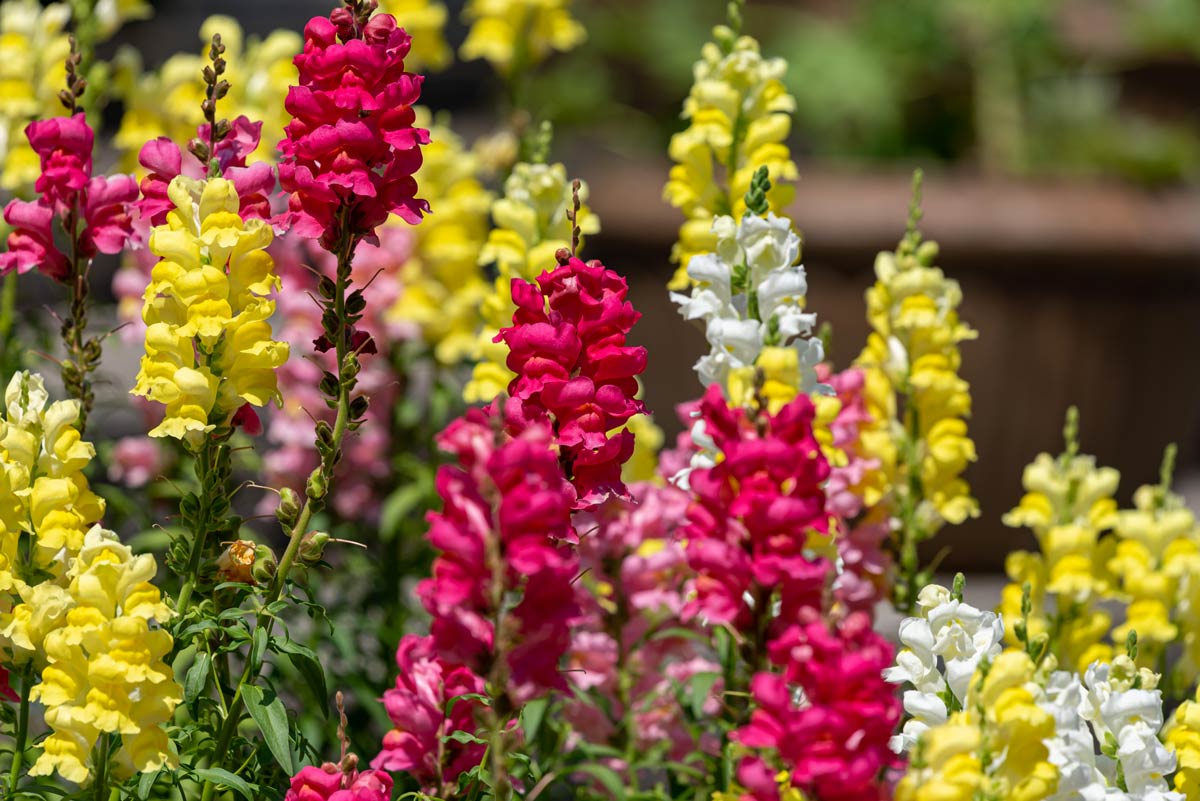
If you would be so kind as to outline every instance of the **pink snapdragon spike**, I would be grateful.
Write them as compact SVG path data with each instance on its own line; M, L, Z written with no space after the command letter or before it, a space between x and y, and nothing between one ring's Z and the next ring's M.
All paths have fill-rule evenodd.
M837 523L836 544L841 563L841 570L834 583L835 598L847 608L872 612L876 604L887 595L888 580L891 568L891 557L882 547L889 535L887 520L864 520L865 507L861 489L869 473L880 468L878 460L867 456L861 450L861 429L871 420L864 395L866 374L854 367L833 374L825 363L817 366L818 379L833 388L842 406L830 426L833 444L846 455L846 464L832 467L826 488L827 508Z
M88 261L99 253L118 254L133 237L130 206L137 198L137 184L130 175L92 176L92 151L94 135L82 112L72 116L35 121L26 126L26 136L40 160L42 172L34 187L41 197L34 201L11 200L4 210L4 219L13 229L8 238L8 251L0 255L0 275L14 270L23 273L35 268L55 281L66 281L71 277L74 265L55 243L55 226L59 224L74 241L75 256Z
M880 673L892 663L893 647L871 628L870 616L856 611L832 627L814 614L805 615L809 620L791 625L769 646L770 661L781 669L780 673L759 672L750 683L755 707L750 722L733 735L743 745L766 753L744 757L737 774L746 791L745 801L778 801L777 773L781 767L789 772L791 784L809 797L830 801L879 801L889 797L886 770L900 764L887 743L901 715L900 701Z
M446 664L461 665L486 676L496 659L496 602L506 591L521 590L521 600L504 614L503 644L508 678L505 690L517 705L551 690L566 689L559 663L568 646L570 626L578 614L572 583L579 569L576 556L567 544L576 540L570 517L575 494L562 475L548 424L530 423L514 435L515 421L504 421L501 408L494 406L487 410L473 409L450 425L439 437L439 446L456 457L456 464L442 465L435 481L444 509L430 514L429 540L440 552L433 564L432 577L418 584L417 594L432 617L431 634L435 651Z
M779 590L785 618L806 605L820 607L823 588L830 566L827 560L806 554L810 534L825 534L830 526L822 484L829 476L829 466L812 432L814 408L807 396L800 395L773 416L764 414L756 423L743 408L729 409L718 385L711 386L700 403L700 416L708 435L724 458L714 466L691 471L690 482L694 499L682 535L687 541L688 562L696 573L693 599L684 607L684 619L701 615L710 623L727 623L742 627L753 626L755 614L763 615L775 590Z
M298 235L319 240L325 249L334 251L344 236L362 236L375 243L376 230L393 212L409 223L418 223L429 204L416 198L417 186L413 176L421 163L420 145L428 143L428 131L413 127L415 117L412 107L419 98L422 78L404 71L404 59L410 49L410 38L390 14L376 14L365 21L349 8L339 8L326 17L315 17L306 24L304 49L293 61L299 72L298 85L291 87L284 105L292 118L279 145L282 156L279 171L281 186L288 193L291 227Z
M639 482L628 486L633 502L615 499L575 516L576 529L587 532L578 545L583 578L575 584L583 617L572 629L572 641L568 656L568 679L579 692L565 702L564 713L578 734L592 743L619 746L611 738L623 731L622 720L632 715L639 749L647 750L664 741L670 743L670 758L681 759L700 748L711 752L716 742L696 742L674 689L697 673L720 673L720 666L708 659L700 637L653 635L658 632L688 628L678 619L690 570L677 534L689 501L687 494L675 486ZM704 705L705 714L717 715L723 684L717 681ZM628 709L624 708L617 668L622 662L626 673Z
M646 367L646 349L625 344L627 335L640 316L626 299L628 288L624 278L596 261L585 263L571 256L560 260L559 267L538 277L536 283L513 279L512 294L516 309L511 327L501 329L496 338L509 346L507 365L516 375L509 386L509 416L523 426L529 422L552 423L564 467L578 495L577 508L588 508L611 496L628 496L619 473L633 451L633 435L626 429L612 433L645 407L637 397L637 377Z
M427 793L440 793L442 786L481 761L485 746L477 743L465 743L442 739L456 731L475 732L474 716L480 705L478 700L461 697L466 695L485 693L484 680L466 667L446 664L436 655L431 637L406 635L398 647L396 659L399 670L394 687L384 693L383 701L388 715L395 727L384 735L381 751L370 764L374 769L389 771L401 771L412 775Z
M346 770L332 763L326 763L320 767L306 766L290 779L290 787L285 796L285 801L390 801L393 781L390 775L380 770L369 770L360 772L353 768Z
M243 115L232 121L230 133L217 143L215 154L221 176L233 182L240 200L239 212L243 219L267 219L271 217L270 197L275 189L275 174L270 165L264 162L247 165L247 157L258 147L263 123L251 121ZM166 194L170 181L180 175L199 179L206 175L208 167L189 152L185 155L177 144L166 137L159 137L144 144L138 155L139 162L148 172L140 183L141 199L136 203L141 216L148 225L162 225L174 206ZM205 123L198 127L197 138L203 142L209 141L209 125Z

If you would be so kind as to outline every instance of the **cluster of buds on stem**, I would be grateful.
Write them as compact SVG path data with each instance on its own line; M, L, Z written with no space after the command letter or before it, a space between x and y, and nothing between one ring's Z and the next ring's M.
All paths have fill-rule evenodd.
M202 73L205 86L205 100L200 104L206 123L201 129L202 133L206 132L209 138L206 143L200 136L189 142L189 151L202 163L209 166L209 176L214 177L220 175L220 167L213 163L218 144L232 131L231 123L226 119L218 119L216 113L217 101L224 98L230 90L230 84L222 78L228 63L222 58L226 48L219 33L213 33L209 53L211 64L205 66Z

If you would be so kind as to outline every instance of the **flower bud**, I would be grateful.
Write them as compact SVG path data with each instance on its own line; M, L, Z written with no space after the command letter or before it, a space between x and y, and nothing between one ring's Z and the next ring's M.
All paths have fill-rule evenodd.
M321 561L325 547L330 540L330 535L321 531L310 531L301 539L297 556L299 563L306 565L314 565Z
M280 490L280 501L276 511L276 518L286 527L290 526L296 519L300 509L299 498L296 492L290 488L284 488Z
M225 582L254 583L252 572L256 562L255 554L256 544L252 541L239 539L229 544L217 559L217 573L220 581Z
M254 580L259 583L269 583L275 575L277 567L277 559L271 548L265 545L258 545L254 552L254 559L252 573Z
M325 479L321 472L320 468L316 468L310 475L307 481L306 488L306 494L311 498L315 500L323 499L326 493L327 488Z

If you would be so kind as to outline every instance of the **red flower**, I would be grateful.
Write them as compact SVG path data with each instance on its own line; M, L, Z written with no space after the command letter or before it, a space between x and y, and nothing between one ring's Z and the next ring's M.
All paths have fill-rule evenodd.
M510 351L506 365L517 375L510 384L509 418L515 421L551 421L562 460L578 494L580 507L592 506L610 495L627 496L620 478L621 465L631 457L634 437L626 429L612 433L645 408L637 396L636 376L646 368L646 349L626 345L626 335L640 316L626 299L627 285L623 277L594 261L586 263L572 257L554 270L541 275L535 284L514 278L511 291L516 308L512 326L501 330L495 340L506 342Z
M377 14L360 27L347 8L334 11L329 18L315 17L306 24L304 51L293 60L299 72L299 85L291 87L284 105L293 118L279 147L283 156L279 169L281 186L291 194L289 205L292 228L302 236L320 239L323 247L331 250L346 231L342 230L343 215L351 233L362 235L375 244L375 231L392 212L411 223L418 223L429 204L415 197L417 186L413 176L421 163L420 145L428 143L428 131L412 127L415 117L412 107L419 97L422 78L403 70L411 39L389 14Z

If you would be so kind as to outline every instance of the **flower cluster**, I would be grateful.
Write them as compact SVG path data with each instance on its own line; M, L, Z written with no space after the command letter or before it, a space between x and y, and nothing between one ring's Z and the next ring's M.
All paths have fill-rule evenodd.
M396 656L398 670L395 685L384 693L383 704L394 727L384 735L381 751L370 764L377 770L408 772L429 792L440 791L444 785L480 762L485 746L472 742L463 743L449 739L455 730L469 732L475 729L474 717L479 708L478 700L462 696L482 694L485 690L484 680L466 666L448 664L437 657L432 638L409 634L400 641Z
M837 548L839 571L834 583L835 598L847 608L872 612L876 602L887 596L892 558L882 547L890 534L885 508L877 508L886 487L886 479L881 470L879 460L867 454L862 443L861 433L871 422L865 399L865 374L855 367L833 374L825 363L817 367L817 380L833 389L835 395L814 394L813 399L817 409L817 437L821 439L823 422L828 432L828 441L822 441L822 447L831 466L829 481L826 486L827 508L836 525L834 540ZM826 424L824 418L829 414L828 406L837 407Z
M814 557L813 550L827 550L829 525L822 485L830 469L812 432L814 409L809 397L801 395L772 416L762 412L756 421L742 409L727 407L718 387L711 386L699 407L703 429L722 459L712 466L693 470L689 476L694 502L688 511L688 522L682 532L690 565L695 572L694 595L683 611L686 618L700 614L711 623L730 623L754 633L754 620L771 614L773 592L780 589L783 619L793 619L798 607L819 605L829 565L824 558Z
M1166 777L1176 770L1176 755L1158 739L1164 720L1162 693L1157 689L1158 675L1146 669L1136 670L1131 659L1122 655L1111 662L1088 665L1081 682L1079 675L1063 671L1054 672L1047 683L1044 707L1055 719L1054 736L1047 741L1050 762L1058 769L1059 777L1052 801L1080 798L1099 798L1119 800L1146 799L1153 801L1183 801L1185 793L1169 791ZM1100 755L1094 750L1096 742L1101 744Z
M430 125L431 142L424 150L422 165L416 175L424 195L437 211L411 230L413 242L398 275L404 289L385 315L388 320L415 327L440 364L453 365L465 361L476 348L476 335L481 325L481 305L489 301L489 285L477 264L488 233L488 215L493 199L480 180L479 158L465 149L459 137L446 124L439 122ZM426 128L424 109L418 109L418 124Z
M646 367L646 349L625 344L627 334L640 316L626 298L628 286L623 277L596 261L586 263L564 254L557 268L538 277L536 283L513 279L511 291L517 308L510 327L501 329L496 338L509 347L507 366L515 375L508 389L519 427L531 422L551 424L564 469L574 487L581 507L592 506L610 495L625 495L620 469L633 453L633 434L626 429L611 434L644 408L638 394L637 377Z
M82 441L77 425L81 403L76 400L49 402L42 376L21 371L12 377L4 393L5 413L0 419L0 591L19 589L34 578L23 575L18 563L18 544L23 532L32 536L31 566L58 576L82 547L87 530L104 515L105 502L91 491L84 472L95 456L95 448L90 442Z
M1046 707L1047 670L1037 667L1025 651L1004 651L993 660L985 661L969 680L969 690L962 710L951 713L946 721L921 733L914 749L909 769L896 787L895 801L922 801L933 798L966 801L975 798L1008 798L1023 801L1043 801L1052 795L1059 777L1047 744L1055 732L1055 717Z
M890 508L899 518L900 568L911 583L918 570L916 544L935 535L945 523L957 524L979 513L962 473L976 457L973 441L968 438L966 421L971 405L968 384L958 374L961 359L958 344L977 334L957 317L962 295L958 285L933 264L938 252L936 242L923 242L916 226L920 213L914 202L908 231L895 252L880 252L875 261L876 283L867 291L868 321L872 330L856 364L866 372L867 408L872 421L861 437L867 453L878 460L888 480ZM902 605L911 604L917 588L902 585Z
M345 247L343 237L364 236L374 242L376 229L393 213L411 224L419 221L429 205L416 197L417 185L413 175L421 164L420 145L429 143L428 131L414 127L415 114L412 107L419 97L422 78L405 71L404 60L412 41L392 16L381 13L364 20L348 8L340 8L327 17L315 17L306 24L304 51L294 58L300 84L290 88L284 105L292 118L279 145L282 157L279 167L280 186L290 194L289 208L293 230L300 236L321 240L322 247L333 252Z
M706 739L699 742L685 724L684 711L672 690L673 684L686 685L694 676L721 672L696 638L673 634L690 628L680 621L686 581L690 574L684 548L677 535L688 504L688 495L674 486L640 483L630 486L631 501L614 500L575 516L576 528L590 532L579 543L581 578L577 585L583 618L572 630L572 644L567 656L568 676L579 694L566 705L565 713L577 735L592 743L625 744L643 754L661 748L670 759L681 759L699 747L711 752L714 744ZM722 681L716 680L701 704L706 716L718 713ZM625 742L633 734L633 744Z
M4 220L15 229L8 235L8 251L0 255L0 275L15 269L23 273L35 268L56 281L67 281L79 268L80 259L85 263L99 253L116 254L125 247L132 233L129 204L137 198L137 186L131 176L92 176L93 132L81 112L69 117L55 117L30 123L25 130L29 144L40 160L41 170L34 187L41 197L32 202L13 199L4 209ZM74 238L69 253L63 252L55 234L56 221Z
M947 721L949 715L964 708L972 678L980 665L994 660L1002 649L1003 625L999 616L991 612L980 610L964 602L959 593L932 583L922 589L917 600L920 616L906 618L899 626L899 639L904 648L897 654L896 665L883 672L888 682L911 685L903 694L904 708L909 717L900 733L893 739L892 746L897 753L910 752L924 732Z
M393 783L391 776L380 770L358 771L356 767L344 769L332 763L326 763L321 766L306 766L292 778L284 801L390 801Z
M22 603L14 608L3 635L17 649L46 655L41 682L33 687L31 697L46 706L45 722L54 732L42 742L43 753L29 773L36 776L56 772L71 782L84 783L96 767L92 762L93 748L99 738L118 733L122 744L116 758L134 771L149 772L176 763L162 725L169 721L183 694L164 658L172 651L172 637L157 625L173 616L152 582L157 568L153 555L135 555L111 532L96 526L89 531L77 556L68 562L68 587L46 582L22 592Z
M773 413L801 392L810 392L816 384L814 368L824 357L820 340L811 337L816 315L803 311L807 284L804 268L798 264L801 242L788 220L768 212L764 219L749 212L738 222L727 216L718 217L711 227L716 237L714 253L697 253L688 261L687 274L696 287L689 294L671 293L685 319L702 321L711 351L697 362L695 368L703 385L720 385L734 405L753 405L756 393ZM756 369L762 373L761 384L755 378Z
M288 357L288 345L272 340L269 319L275 306L268 294L279 286L272 259L264 249L272 240L272 229L260 219L243 220L239 213L241 202L234 183L221 177L202 182L182 176L172 179L167 192L174 207L164 224L153 229L149 249L160 257L145 293L146 351L133 393L166 406L164 420L150 432L152 436L169 436L196 444L205 432L254 415L248 406L261 406L278 397L275 371Z
M585 28L571 16L569 7L571 0L469 0L463 9L463 20L470 24L470 30L460 49L460 56L465 60L485 59L499 72L506 75L517 74L543 61L554 51L564 52L572 49L586 39Z
M575 494L564 479L548 424L527 422L512 437L502 433L517 421L502 419L502 409L493 408L489 413L475 408L449 426L438 439L443 449L454 455L456 463L439 468L436 486L445 506L430 516L429 542L440 552L433 565L432 576L417 587L417 595L433 619L430 630L434 652L446 665L463 665L479 676L504 678L492 686L492 692L505 693L520 704L549 690L566 688L558 663L569 645L569 625L577 613L572 582L577 572L577 559L566 544L576 539L570 516ZM520 592L520 601L513 607L505 599L508 593Z
M40 175L38 155L22 139L21 133L27 124L38 118L52 117L61 112L58 94L65 82L65 61L71 50L66 28L71 11L65 3L51 3L44 6L36 0L8 0L0 5L0 87L0 187L14 193L29 190Z
M789 775L789 785L811 797L831 801L853 801L884 798L888 786L884 771L898 763L887 744L901 713L897 698L879 674L892 660L892 647L871 628L871 617L858 611L832 626L817 618L790 626L770 644L770 662L783 668L781 673L760 672L752 679L751 691L755 706L750 722L733 735L743 746L769 751ZM761 753L744 758L738 767L738 777L748 791L744 798L756 801L777 801L780 797L776 772Z
M773 186L766 199L771 210L779 213L790 203L795 189L784 181L794 181L798 173L785 141L789 133L795 101L781 82L787 67L783 58L764 59L758 44L751 36L737 36L731 29L721 26L713 29L714 41L705 44L694 68L694 83L681 113L690 126L672 137L669 152L674 163L663 197L686 216L671 257L680 265L669 287L677 290L686 288L691 280L687 272L693 255L716 251L712 219L725 214L741 220L746 208L744 197L758 168L768 167Z
M494 225L479 256L480 264L494 264L497 271L493 290L482 303L483 328L478 334L472 378L464 388L464 398L468 403L487 402L506 390L514 375L506 366L508 350L495 339L500 329L510 325L515 308L511 288L513 279L533 280L546 271L555 269L557 251L571 246L572 223L567 214L572 205L572 187L563 165L532 164L521 162L514 166L504 185L504 195L493 202L491 210ZM583 235L599 231L599 219L582 204L574 224ZM581 182L577 197L586 202L587 186Z
M143 145L160 137L176 142L188 141L202 122L201 103L204 99L204 85L196 80L207 61L207 55L214 32L221 35L228 67L225 77L231 86L229 92L221 101L230 118L240 116L263 121L264 134L245 155L253 162L277 160L274 145L282 136L289 116L283 106L288 87L295 74L291 60L302 44L300 36L292 30L275 30L261 40L254 37L246 38L240 24L230 16L214 15L204 20L199 31L203 52L178 53L170 57L156 71L142 72L136 61L122 65L127 74L117 84L125 111L113 141L128 169L134 169Z

